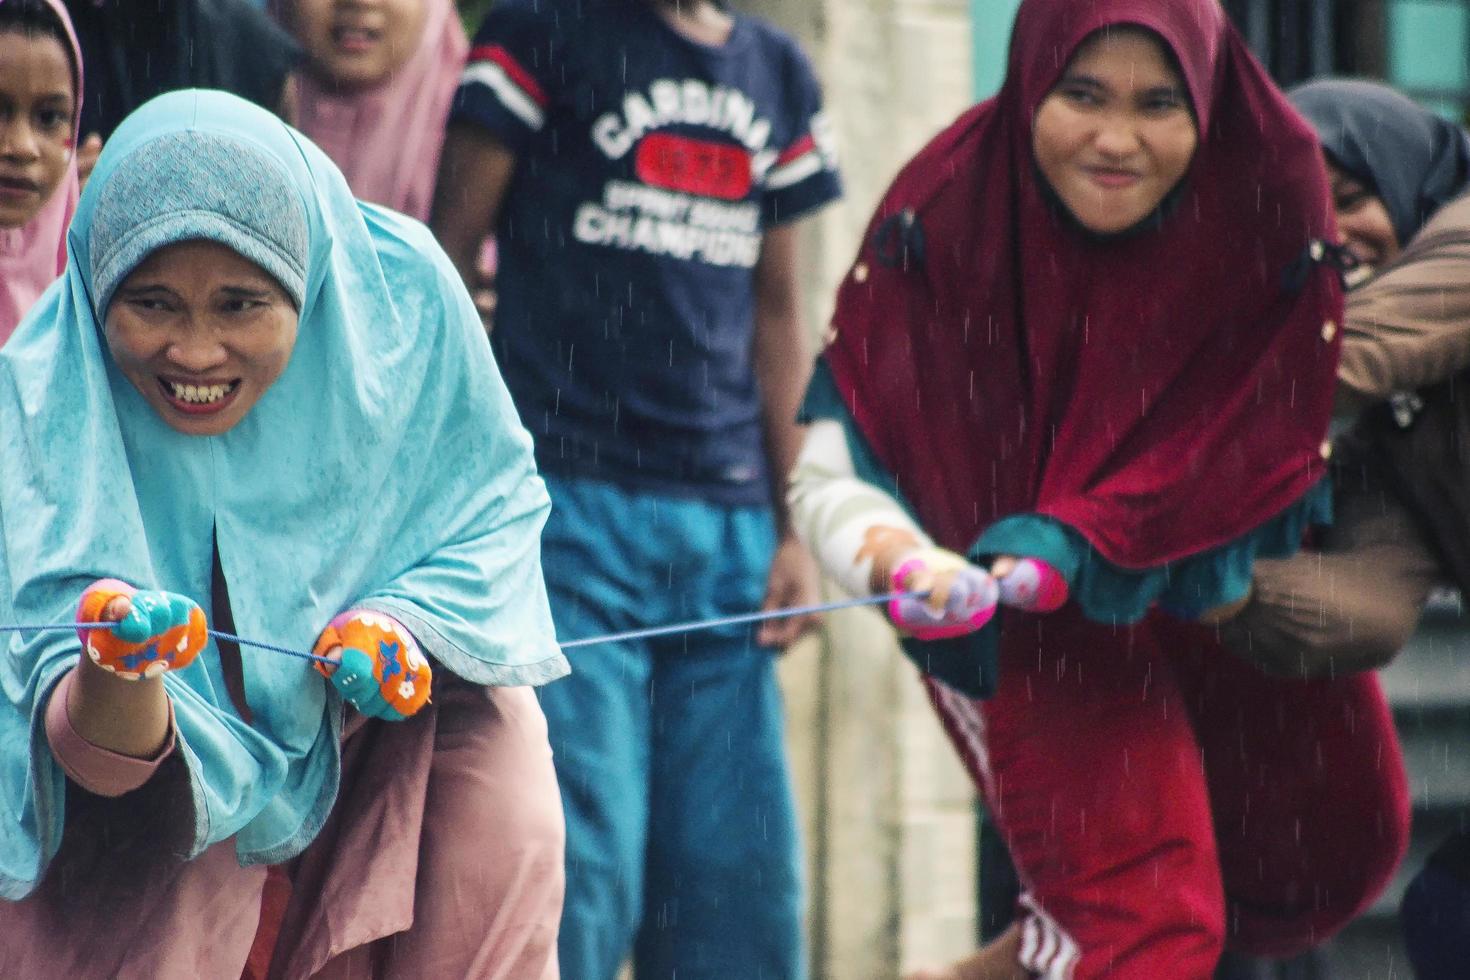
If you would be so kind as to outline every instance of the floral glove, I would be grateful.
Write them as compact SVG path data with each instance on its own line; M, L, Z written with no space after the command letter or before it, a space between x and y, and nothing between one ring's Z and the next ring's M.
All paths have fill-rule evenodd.
M96 582L84 592L77 609L77 622L100 622L107 606L117 597L126 597L130 611L111 628L78 629L78 634L85 650L93 663L124 679L136 680L158 676L167 671L187 667L208 642L207 625L203 611L192 599L175 593L150 590L137 590L123 582L107 579Z
M387 720L402 720L413 715L429 701L432 675L430 666L406 628L386 614L350 610L335 618L317 640L313 651L320 656L328 656L333 649L341 649L339 666L315 665L349 703L364 715Z
M911 554L902 561L891 575L894 591L930 591L929 599L909 598L890 600L888 611L891 619L902 630L920 640L942 639L963 635L980 629L993 617L999 596L996 580L986 571L965 561L961 556L938 548L925 548Z

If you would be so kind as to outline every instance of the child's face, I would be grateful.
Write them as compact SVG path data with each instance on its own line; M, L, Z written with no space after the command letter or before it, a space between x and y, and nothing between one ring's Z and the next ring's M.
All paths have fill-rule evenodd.
M219 435L231 429L247 414L287 367L297 336L298 314L291 299L273 277L229 248L209 241L184 241L159 249L132 271L117 290L106 313L104 332L111 354L124 375L168 425L188 435Z
M1156 36L1139 30L1114 30L1084 42L1034 116L1033 151L1040 171L1074 217L1088 229L1103 234L1125 231L1151 214L1186 173L1198 143L1197 128L1184 83Z
M305 49L315 74L344 89L358 89L383 83L408 60L420 43L427 15L426 0L291 0L287 5L289 26Z
M0 228L19 228L32 220L61 183L74 150L74 91L70 60L61 43L53 37L8 30L0 33Z

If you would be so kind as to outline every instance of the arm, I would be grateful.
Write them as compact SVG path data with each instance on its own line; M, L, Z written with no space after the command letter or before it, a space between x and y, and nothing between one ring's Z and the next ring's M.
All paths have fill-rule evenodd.
M162 675L134 680L110 672L83 655L73 673L73 681L67 689L66 709L72 726L82 740L101 749L136 758L147 758L157 753L168 739L170 711ZM79 611L79 618L85 621L118 622L126 617L131 608L130 594L100 584L88 590Z
M791 222L771 227L764 235L760 258L754 271L756 309L753 348L754 366L761 395L765 442L779 536L778 546L768 578L764 609L782 608L813 603L818 595L817 573L810 555L793 533L781 488L792 473L806 433L796 418L810 374L811 359L800 312L800 291L798 281L799 223ZM765 646L786 646L816 624L813 618L800 617L763 624L756 641Z
M450 110L429 224L469 290L486 324L494 302L476 267L482 243L496 230L504 200L519 158L545 151L539 141L563 78L554 12L529 4L495 4L475 38Z
M766 232L755 274L756 307L754 345L754 365L761 393L766 449L774 488L784 487L796 463L806 434L796 419L810 375L811 358L800 312L800 293L798 283L798 224L777 225ZM778 491L774 496L779 529L784 538L791 533L784 499Z
M484 129L471 123L457 122L449 125L441 159L430 223L431 228L479 306L484 286L479 280L477 261L482 242L494 231L505 196L516 167L516 156L509 148Z
M1445 207L1417 236L1392 267L1348 295L1339 375L1338 410L1355 411L1386 399L1397 391L1412 390L1444 381L1470 366L1470 198L1463 198Z
M794 473L789 494L792 522L797 534L813 548L824 570L854 596L883 594L899 588L930 593L928 599L909 598L889 601L888 614L896 626L916 639L942 639L973 632L991 619L997 599L1005 596L1006 583L997 584L988 573L968 563L962 556L937 548L894 498L856 476L844 429L834 419L815 421ZM1009 599L1022 606L1034 602L1035 588L1028 595L1013 591ZM1027 589L1022 575L1016 577L1023 590Z
M55 759L73 783L96 795L112 797L123 795L144 785L173 753L175 742L171 702L165 700L167 723L165 740L156 751L145 757L106 749L89 741L78 732L69 706L84 668L79 667L66 674L54 688L45 711L45 730L48 744Z
M854 597L887 592L892 573L901 554L932 546L932 542L891 496L857 477L842 425L831 418L814 421L793 472L787 497L790 522L795 534L810 546L824 572Z
M1256 561L1251 595L1243 611L1221 627L1221 638L1226 648L1275 676L1327 677L1384 667L1410 639L1430 592L1441 573L1436 555L1407 510L1389 493L1376 486L1354 486L1354 480L1338 486L1336 519L1319 552L1303 551L1288 559Z
M45 731L53 756L74 783L98 795L119 796L143 785L174 750L174 716L162 673L187 666L206 643L204 613L184 597L158 592L140 593L117 580L101 580L85 591L78 607L77 622L118 622L114 630L78 630L84 649L78 664L52 690L45 711Z

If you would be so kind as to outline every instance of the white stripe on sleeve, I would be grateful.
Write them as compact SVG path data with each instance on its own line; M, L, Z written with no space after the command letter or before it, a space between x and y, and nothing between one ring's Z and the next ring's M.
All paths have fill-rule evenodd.
M822 158L820 153L814 148L789 162L773 169L767 177L766 186L768 190L780 190L794 185L820 171L822 167Z
M477 61L467 66L461 78L461 84L480 84L490 89L503 106L533 130L539 131L544 125L544 112L528 94L510 78L501 66L493 61Z

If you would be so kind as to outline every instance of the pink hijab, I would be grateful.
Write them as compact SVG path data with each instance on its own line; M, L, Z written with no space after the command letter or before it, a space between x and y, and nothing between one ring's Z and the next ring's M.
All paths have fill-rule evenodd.
M383 84L361 93L335 93L305 71L300 76L298 126L341 168L355 196L427 221L449 110L467 56L468 43L452 0L423 0L429 6L419 46L407 62ZM274 0L276 11L292 0Z
M66 231L79 198L79 184L76 155L79 134L74 129L72 153L67 172L51 196L32 220L20 228L0 230L0 347L4 344L36 299L66 268ZM46 0L47 5L58 17L66 32L75 69L74 123L79 124L82 93L82 73L81 52L67 12L60 0Z

